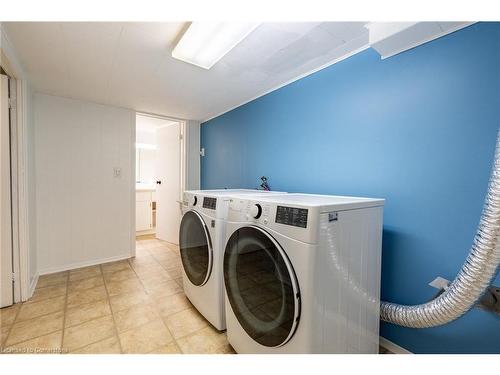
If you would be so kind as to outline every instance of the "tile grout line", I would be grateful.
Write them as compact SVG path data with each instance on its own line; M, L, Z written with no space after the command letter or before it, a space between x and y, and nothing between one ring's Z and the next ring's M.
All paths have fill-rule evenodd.
M183 353L182 352L176 341L174 336L166 323L160 313L156 302L152 301L154 306L153 307L158 314L160 320L167 330L172 338L172 340L181 353ZM143 288L145 292L148 296L148 298L151 298L151 296L146 289L146 287L141 279L132 265L129 260L129 262L128 262L133 271L143 286ZM154 256L152 256L155 261L156 262L161 266ZM152 351L157 349L156 348L152 350ZM146 323L147 324L151 322Z
M160 314L159 309L155 302L155 308L157 311L160 318L160 320L167 330L172 338L173 343L174 343L181 353L182 353L182 351L179 346L177 342L175 337L170 329L167 324L163 316ZM153 350L155 350L154 348Z
M195 331L182 336L176 338L172 335L174 341L176 345L182 354L186 354L181 348L179 344L178 345L178 340L186 339L195 335L207 327L211 327L215 329L203 316L203 319L207 322L207 326L206 326ZM178 250L174 250L167 245L165 245L170 252L175 254L179 257ZM153 256L153 257L168 274L168 270L174 268L173 266L169 268L165 267ZM170 315L174 315L178 313L182 312L191 308L194 308L191 303L191 307L177 312ZM168 329L167 323L165 321L168 317L162 317L162 320ZM216 348L219 349L227 344L223 344ZM172 278L175 283L178 278ZM170 245L176 246L174 243ZM218 333L223 334L223 331ZM230 346L229 342L226 343Z
M117 326L114 317L114 312L110 302L110 297L102 265L99 265L99 269L105 288L107 301L110 307L112 320L114 325L115 335L118 340L118 344L122 353L124 352L119 337ZM61 341L63 344L66 326L67 310L69 309L68 305L69 285L70 272L67 270L66 278L65 303L63 313L63 327ZM183 353L179 345L177 340L172 333L165 321L166 321L167 317L164 318L162 315L158 314L160 319L172 338L172 342L166 345L174 344L179 352ZM17 318L18 320L22 305L22 303L17 312L4 342L6 342L11 334L14 324L18 323ZM143 249L154 259L154 264L158 264L163 270L168 271L147 249ZM132 270L139 280L144 289L146 288L137 272L128 259L127 264L131 266ZM204 328L202 328L196 331L178 338L181 339L195 334ZM38 336L23 341L28 341L52 333L51 332ZM159 313L159 309L154 299L153 308ZM30 319L27 319L27 321L47 315L53 314L54 312L46 314ZM88 323L90 321L102 318L103 317L97 317L80 324ZM37 302L42 302L54 298L62 297L61 295L56 297L49 298ZM174 252L169 247L165 246L169 252ZM164 347L165 346L160 346L152 350L153 351ZM99 342L109 339L109 337L98 341ZM83 348L93 344L93 343L80 347ZM175 281L175 277L170 280ZM93 288L87 288L83 290L92 289ZM81 305L75 305L74 308ZM150 323L151 322L147 322L143 325ZM132 328L133 329L140 327L140 326ZM150 293L145 292L150 296ZM49 287L53 285L46 285ZM78 324L73 327L79 326ZM52 286L56 286L56 283ZM88 303L94 303L94 301ZM19 344L18 342L13 344ZM187 310L185 309L180 311Z
M66 283L66 291L64 307L63 312L63 318L62 331L60 347L62 353L63 349L63 346L65 334L65 330L66 318L67 308L69 289L69 283L70 273L68 270L67 274Z
M102 265L99 265L100 270L103 278L105 290L106 291L107 299L111 313L111 316L113 323L115 334L121 354L124 354L123 348L121 342L117 326L113 309L110 298L109 292L107 287L107 283L104 277L104 273L102 269ZM129 263L128 261L127 259L127 263Z
M1 355L4 348L5 350L4 343L6 343L6 341L9 335L13 325L12 325L8 326L8 328L7 333L5 339L1 340L0 341L0 353Z
M183 354L183 352L177 342L177 341L172 332L169 328L163 316L160 314L159 309L156 302L154 300L154 308L158 314L160 318L160 320L163 324L171 336L172 337L172 341L175 345L179 351L179 352ZM129 260L129 263L134 272L143 286L145 291L148 296L151 296L148 292L143 282L137 273L133 266ZM149 251L148 249L145 249L148 253L161 268L165 271L167 270L159 263L159 262ZM156 350L156 348L152 350L152 351Z
M160 317L163 323L167 328L167 329L170 333L172 337L172 339L174 343L179 350L179 351L181 354L185 354L184 352L181 348L177 341L177 339L173 334L168 327L168 326L166 321L167 317L163 318L161 315ZM175 314L170 314L173 315Z
M63 296L61 295L62 296L58 296L39 301L34 302L28 301L21 302L19 303L20 305L13 321L11 325L8 333L7 336L4 341L6 345L9 338L11 334L12 330L17 322L18 317L24 304L28 304L47 301L48 300L54 298L59 298ZM16 342L9 346L21 344L27 341L28 341L47 335L51 334L57 331L56 329L56 331L52 331L41 335L32 337L26 340ZM59 312L57 311L45 314L32 318L21 321L18 323L22 323L39 318L52 314ZM68 273L68 278L69 276L69 271ZM63 271L66 272L68 271ZM39 288L42 289L44 288Z
M93 301L82 303L80 302L76 304L72 304L71 306L68 306L68 301L66 301L66 305L67 309L71 309L85 305L96 303L101 301L105 299L103 298L104 299L91 300ZM104 286L104 279L102 275L102 274L99 275L103 281L102 285L100 285L89 287L82 289L77 289L73 291L77 293L86 292L86 291ZM74 280L72 281L68 279L67 289L68 291L67 293L69 297L70 290L69 292L69 289L70 283L80 282L94 278L98 278L99 276L90 276L92 277L87 277L80 279ZM81 324L76 324L71 327L77 326L84 323L79 323ZM94 320L95 318L91 319L87 320L89 321ZM70 277L70 273L68 273L68 278Z
M167 328L171 334L173 341L179 350L180 353L185 354L186 354L182 349L177 340L193 335L203 329L198 330L187 335L186 335L176 338L170 330L166 321L168 317L169 316L165 317L161 316L161 319L164 324ZM173 281L180 287L176 281L176 279L171 276L168 272L169 268L168 268L164 266L153 256L153 257L158 264L163 268L172 279L171 280ZM174 253L175 255L179 255L168 246L166 244L165 246L168 250L170 253ZM188 310L190 307L175 313L171 314L172 315ZM174 268L175 267L170 267L170 269ZM183 289L182 292L185 296Z
M115 325L113 314L110 301L109 296L106 289L104 278L101 268L101 264L98 264L103 281L103 285L106 291L106 298L93 301L82 304L72 306L71 308L80 307L87 304L94 304L103 301L107 301L110 308L111 313L110 315L113 321L113 325ZM73 328L78 327L93 321L101 319L106 317L108 315L102 315L104 316L99 316L74 325L67 328ZM74 348L73 352L77 350L85 348L89 346L109 339L114 336L109 336L95 342L92 342L85 345ZM120 348L119 337L115 337L118 341ZM92 288L87 288L85 290L94 289ZM120 350L121 353L121 348Z
M30 322L29 321L44 317L48 315L56 313L62 310L58 310L46 313L27 319L26 319L19 321L17 320L20 313L21 308L24 304L22 301L18 312L16 314L15 321L16 325L18 323ZM64 295L59 296L52 297L41 301L38 302L48 302L47 301L54 299L58 299L62 297L64 297ZM11 325L12 326L14 325L14 321ZM27 304L31 306L32 303ZM33 303L39 303L35 302Z
M136 276L143 287L144 290L147 295L149 296L149 294L146 289L146 287L143 282L141 278L130 262L130 258L127 260L129 265ZM157 262L155 258L153 256L153 260L154 258L155 262Z
M136 275L142 285L145 292L150 298L151 296L151 294L147 290L151 288L147 288L142 279L134 268L132 264L131 265L129 260L129 264L132 269ZM171 277L166 268L162 266L162 264L153 256L155 255L150 254L148 249L143 249L146 250L158 265L166 272L169 277ZM164 282L173 281L175 282L175 279L173 278L169 279Z
M99 316L85 321L68 327L66 328L70 329L75 328L94 321L107 317L107 315L103 315L105 316ZM76 350L87 347L88 346L108 339L112 337L113 336L109 336L100 340L73 349ZM103 301L106 299L103 299L96 301L90 303L95 303ZM78 307L83 305L79 305L75 307ZM36 337L40 337L42 336L38 336Z
M26 302L21 302L19 308L18 308L13 321L10 327L7 335L4 341L6 345L15 323L23 323L40 318L53 314L60 312L61 310L52 312L28 319L18 322L17 319L21 312L22 307ZM64 296L65 300L63 311L63 322L61 342L61 350L64 337L66 315L67 305L67 299L69 291L69 283L70 271L63 271L67 272L65 284L66 284L66 292ZM29 341L48 335L52 334L59 330L55 330L36 336L34 336L22 341L12 343L10 346L14 345L18 345L23 343ZM34 302L28 302L28 305L41 302L45 302L52 299L63 297L63 295L53 297ZM84 324L90 321L95 320L101 318L97 317L80 324ZM82 305L76 305L75 308ZM56 286L62 284L62 283L55 285ZM72 327L80 325L78 324Z
M21 303L23 304L30 305L46 301L53 298L60 297L64 296L66 292L63 293L59 295L46 298L39 300L29 300ZM37 289L40 290L57 287L61 286L64 283L60 283L60 284L49 286L44 287Z
M171 278L171 280L175 282L176 278L173 278L172 275L169 274L169 268L166 267L161 264L156 258L156 257L149 252L149 249L144 249L148 251L152 257L156 262ZM168 246L164 245L165 246L157 246L160 247L167 247L167 248L169 252L174 252ZM170 267L170 269L173 269L175 267ZM156 248L155 246L154 248ZM176 255L178 255L177 253Z
M173 339L173 340L179 349L182 354L191 354L189 353L185 353L182 349L180 345L178 344L178 340L186 339L190 337L194 336L200 332L201 331L209 327L210 327L217 331L218 334L225 334L225 331L219 331L214 327L204 318L203 319L207 322L206 326L189 333L180 337L176 338L172 335ZM174 313L169 316L171 316L176 314L187 310L191 308L187 308L187 309ZM223 344L219 346L215 349L219 349L222 348L222 347L227 344ZM161 317L163 321L169 317L164 317L166 318ZM213 354L211 353L202 353L205 354ZM167 326L167 325L164 321L164 325ZM226 337L226 342L227 340L227 335ZM227 343L229 345L230 345L228 341ZM195 353L190 353L193 354Z
M21 308L23 304L23 302L21 302L19 307L14 317L14 319L11 324L7 335L4 341L6 347L9 338L16 322L19 314L21 310ZM3 347L3 343L1 346ZM16 344L15 342L14 344Z

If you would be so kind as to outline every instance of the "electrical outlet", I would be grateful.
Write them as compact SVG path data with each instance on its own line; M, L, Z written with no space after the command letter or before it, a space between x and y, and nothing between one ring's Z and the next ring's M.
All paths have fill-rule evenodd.
M121 168L119 167L114 167L113 172L114 177L116 178L120 178L121 176Z

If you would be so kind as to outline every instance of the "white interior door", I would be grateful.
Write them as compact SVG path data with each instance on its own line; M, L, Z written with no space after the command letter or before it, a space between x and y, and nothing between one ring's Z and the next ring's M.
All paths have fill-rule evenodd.
M180 123L175 123L157 129L156 134L157 151L156 154L156 173L157 177L156 194L156 238L177 244L179 239L179 230L181 215L180 195L181 173L181 161L180 154L181 148Z
M1 176L0 187L0 243L1 247L0 252L0 307L8 306L13 303L12 264L12 232L11 209L11 183L10 148L10 126L8 92L8 77L2 74L1 77L1 93L0 95L1 105L0 144L0 172Z

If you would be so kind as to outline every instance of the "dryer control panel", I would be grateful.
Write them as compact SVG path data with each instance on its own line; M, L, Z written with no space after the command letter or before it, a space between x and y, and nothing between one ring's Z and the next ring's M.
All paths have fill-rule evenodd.
M216 209L217 199L212 197L204 197L203 200L203 208L206 208L214 210Z
M276 216L275 222L277 223L305 228L307 227L308 210L303 208L290 207L277 205Z
M228 211L227 221L243 223L247 225L256 225L264 229L270 229L290 238L308 243L317 243L319 219L319 209L316 207L308 207L304 205L286 204L279 202L272 202L271 197L267 199L259 199L231 198Z

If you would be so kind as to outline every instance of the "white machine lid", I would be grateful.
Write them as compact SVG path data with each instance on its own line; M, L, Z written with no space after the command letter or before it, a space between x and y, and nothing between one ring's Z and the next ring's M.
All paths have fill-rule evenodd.
M187 193L201 195L221 196L228 197L244 195L262 195L264 196L268 194L274 195L275 194L286 194L285 192L269 191L260 190L254 189L217 189L213 190L192 190L184 191Z
M320 212L330 212L336 210L340 210L355 209L369 207L383 206L385 202L385 199L342 196L318 195L310 194L291 193L280 195L259 197L259 200L266 202L272 202L277 204L290 205L295 205L309 207L319 207Z

